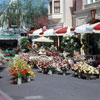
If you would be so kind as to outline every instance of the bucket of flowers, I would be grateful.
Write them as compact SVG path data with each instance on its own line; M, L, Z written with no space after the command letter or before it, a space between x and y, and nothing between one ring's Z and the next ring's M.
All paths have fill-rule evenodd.
M62 66L60 67L63 75L65 76L68 70L69 71L70 70L70 66L67 60L65 59L64 61L63 59Z
M56 72L56 66L54 61L52 60L48 62L48 69L47 67L48 71L48 74L51 75Z
M81 75L79 70L81 66L81 63L80 65L78 61L76 64L75 64L71 67L74 72L74 76L82 77L79 75Z
M87 64L86 64L82 66L82 70L83 74L87 75L86 76L86 80L87 78L88 80L92 78L93 75L95 75L99 74L99 71L95 68L94 67Z
M32 59L31 60L31 65L34 67L32 68L37 68L38 60L39 62L38 58L34 58Z
M90 79L91 79L93 75L98 75L99 73L99 71L95 68L92 66L91 66L84 62L77 62L74 66L73 68L75 72L76 70L77 72L77 74L79 78L85 77L85 78L89 80Z
M31 71L31 66L28 65L26 61L19 56L20 57L15 58L11 61L10 61L9 65L8 70L10 74L10 75L14 76L15 80L13 81L16 82L19 86L22 82L29 81L29 78L35 77L34 72Z
M42 60L38 61L38 64L37 65L40 70L40 72L41 70L43 74L46 74L48 71L47 67L48 69L48 62L49 61L45 60L40 61Z

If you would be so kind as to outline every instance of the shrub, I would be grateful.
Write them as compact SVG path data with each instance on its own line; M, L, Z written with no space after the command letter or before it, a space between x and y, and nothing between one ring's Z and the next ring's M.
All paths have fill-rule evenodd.
M73 53L75 51L80 51L81 45L80 40L78 38L74 37L65 37L62 39L61 48L65 51L71 53Z

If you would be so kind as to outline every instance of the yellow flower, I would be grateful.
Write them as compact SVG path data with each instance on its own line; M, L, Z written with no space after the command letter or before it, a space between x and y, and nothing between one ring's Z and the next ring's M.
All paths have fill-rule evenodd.
M28 68L31 69L31 67L32 66L28 65Z
M34 72L30 71L28 73L31 77L35 77Z

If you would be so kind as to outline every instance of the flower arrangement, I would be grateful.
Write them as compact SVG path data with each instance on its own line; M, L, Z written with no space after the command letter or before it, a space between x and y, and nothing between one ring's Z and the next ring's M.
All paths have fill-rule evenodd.
M45 48L44 50L43 45L39 50L39 54L44 54L45 52Z
M32 59L31 60L32 64L38 64L38 58L34 58Z
M13 77L14 75L17 80L19 79L26 80L27 80L27 77L31 77L29 78L34 77L35 77L34 72L31 71L31 66L28 65L26 61L19 56L20 57L15 58L11 61L10 61L8 69L9 72Z
M54 66L54 62L51 60L52 61L45 60L43 61L39 61L38 64L39 69L41 69L43 73L48 73L50 71L54 72L56 68L56 66Z
M60 68L62 72L63 75L66 75L67 71L71 70L70 69L70 66L67 60L65 58L62 62L62 66Z
M76 73L80 75L81 73L81 75L84 74L88 76L91 75L97 74L98 76L99 72L96 68L95 68L92 66L91 66L84 62L78 62L74 65L73 70L76 72L78 72Z
M57 56L55 52L48 52L47 50L46 55L49 56Z

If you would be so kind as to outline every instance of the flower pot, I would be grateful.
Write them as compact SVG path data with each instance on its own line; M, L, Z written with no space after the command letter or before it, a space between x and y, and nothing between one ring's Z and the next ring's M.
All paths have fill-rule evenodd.
M49 70L48 73L50 75L52 75L52 70Z
M31 81L31 77L29 76L27 76L27 82L30 82Z
M78 72L78 78L81 78L81 74L82 73Z
M90 76L92 75L87 74L87 75L86 79L89 80L92 78Z
M17 84L20 85L21 85L22 81L22 78L21 77L17 79Z
M63 73L63 76L67 75L65 74L67 73Z
M100 78L100 68L99 70L99 80Z

